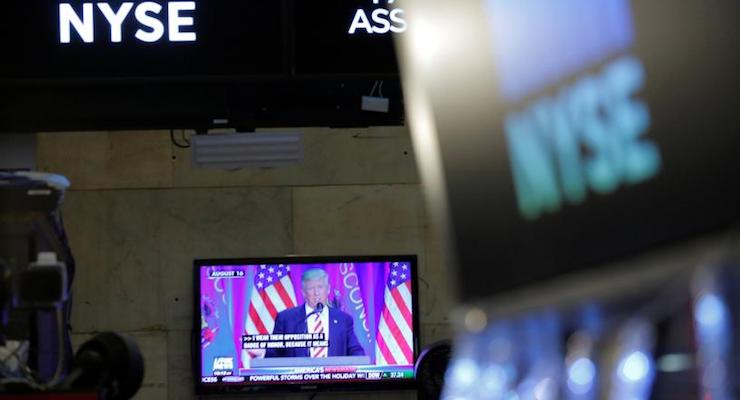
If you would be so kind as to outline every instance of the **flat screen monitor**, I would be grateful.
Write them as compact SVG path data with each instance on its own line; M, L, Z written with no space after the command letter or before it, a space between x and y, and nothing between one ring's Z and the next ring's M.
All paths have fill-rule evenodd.
M417 262L415 256L365 256L361 257L307 257L198 260L194 262L195 281L194 328L200 338L194 345L197 392L202 394L230 392L285 391L317 391L331 389L413 388L415 384L414 365L418 350Z

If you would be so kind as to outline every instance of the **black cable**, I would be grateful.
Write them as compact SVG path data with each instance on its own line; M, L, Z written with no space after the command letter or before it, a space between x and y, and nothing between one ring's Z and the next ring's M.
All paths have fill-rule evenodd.
M308 400L314 400L315 398L318 394L318 392L313 393L311 396L310 396Z
M191 145L190 141L186 135L186 132L183 128L183 130L181 130L182 136L183 141L189 146Z
M368 96L371 97L373 96L378 86L379 82L378 80L375 80L374 84Z
M186 143L186 145L181 144L176 141L174 135L174 129L170 129L170 136L172 144L179 148L191 148L190 143L186 138L185 140L184 132L183 133L183 139L184 139Z

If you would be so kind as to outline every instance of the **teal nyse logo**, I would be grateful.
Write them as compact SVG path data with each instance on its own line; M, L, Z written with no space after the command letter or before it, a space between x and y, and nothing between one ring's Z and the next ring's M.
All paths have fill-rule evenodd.
M543 213L559 211L564 203L575 205L583 203L590 192L602 195L613 193L622 185L632 185L647 181L658 174L661 166L661 157L658 147L646 136L651 122L648 106L638 97L645 84L645 70L639 59L629 56L624 56L609 64L599 74L584 76L574 84L564 87L554 96L543 97L506 117L505 128L520 215L529 220L537 220Z

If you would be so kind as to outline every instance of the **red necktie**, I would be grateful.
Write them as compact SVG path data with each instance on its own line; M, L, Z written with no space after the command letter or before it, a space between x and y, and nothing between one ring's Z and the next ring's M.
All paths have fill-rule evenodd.
M324 333L324 329L320 315L321 314L316 314L311 326L311 333ZM313 358L327 357L327 347L314 347L310 349L310 356Z

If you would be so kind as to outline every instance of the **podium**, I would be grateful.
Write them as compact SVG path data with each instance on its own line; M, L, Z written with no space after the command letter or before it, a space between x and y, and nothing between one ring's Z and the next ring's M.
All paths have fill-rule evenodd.
M336 356L334 357L319 358L303 357L287 357L265 358L259 358L251 360L251 368L274 367L297 367L320 366L346 366L371 365L370 356Z

